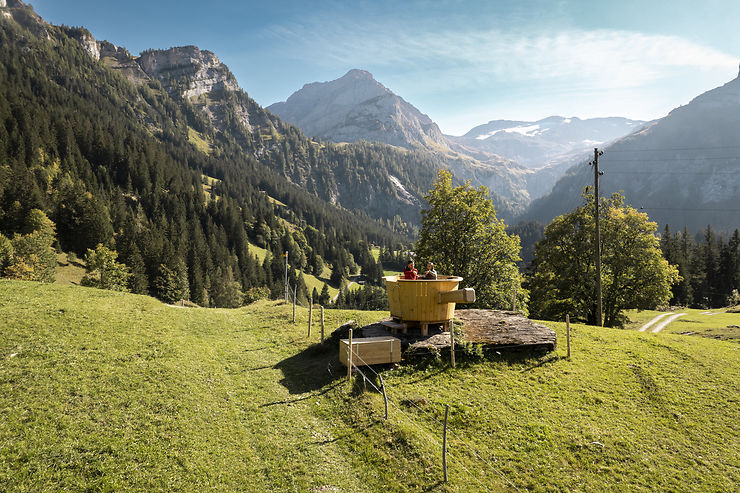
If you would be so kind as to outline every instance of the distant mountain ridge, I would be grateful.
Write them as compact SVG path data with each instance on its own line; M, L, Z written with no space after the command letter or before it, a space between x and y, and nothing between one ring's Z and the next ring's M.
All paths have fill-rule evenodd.
M439 128L428 116L375 80L368 71L353 69L334 81L309 83L294 93L284 102L274 103L266 108L284 120L301 128L307 135L334 142L355 142L363 140L408 148L418 145L437 145L446 146L446 140Z
M653 220L676 229L686 226L695 232L710 224L716 229L734 229L740 225L740 140L740 73L738 78L698 96L689 103L672 110L667 116L647 125L642 129L605 147L599 168L605 172L601 180L601 191L605 195L618 191L624 191L627 202L644 210ZM589 168L583 160L571 168L555 186L550 194L532 203L525 217L547 222L555 216L573 208L574 197L578 197L584 184L588 184Z
M284 101L266 107L282 119L300 127L307 135L335 142L379 142L438 155L461 181L469 179L475 185L483 185L510 202L511 211L520 211L531 201L547 193L573 159L589 147L621 137L639 127L643 122L619 118L584 119L552 117L535 122L496 120L477 127L461 137L445 135L429 117L379 82L368 71L353 69L334 81L308 83Z
M557 115L536 121L495 120L473 128L461 137L447 136L453 141L472 148L506 157L530 168L539 168L549 165L558 164L573 157L574 155L624 136L640 128L646 122L619 117L581 119L576 117L564 118Z

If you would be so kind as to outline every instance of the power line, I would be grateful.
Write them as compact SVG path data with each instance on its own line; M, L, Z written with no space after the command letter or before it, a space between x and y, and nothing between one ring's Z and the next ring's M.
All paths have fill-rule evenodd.
M648 149L615 149L609 148L605 149L610 153L617 152L629 153L630 152L652 152L675 151L705 150L726 149L740 149L740 145L733 145L731 146L722 146L700 147L680 147L674 148L666 147L668 148Z
M668 210L672 211L695 212L726 212L731 213L740 212L740 209L702 209L680 208L674 208L652 207L640 207L639 210Z
M658 159L650 157L646 157L641 159L618 159L608 158L607 163L620 162L663 162L686 161L716 160L724 160L733 161L740 160L740 156L707 157L705 156L698 156L694 157L665 158Z
M667 171L671 175L737 175L738 172L723 171L711 172L699 172ZM667 172L665 170L645 171L627 171L623 170L619 171L613 171L609 170L604 172L611 175L615 174L640 175L650 175L659 174L663 175Z

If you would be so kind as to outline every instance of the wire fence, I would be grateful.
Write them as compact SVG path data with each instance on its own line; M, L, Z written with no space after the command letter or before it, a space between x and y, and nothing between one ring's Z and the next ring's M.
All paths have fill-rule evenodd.
M387 387L381 375L358 354L350 348L349 349L352 353L350 362L353 370L362 376L364 383L369 385L379 393L383 393L386 397L387 404L389 404L416 429L431 442L442 449L443 445L441 439L437 437L420 423L401 408L395 401L408 403L418 410L426 419L431 421L441 429L444 425L440 421L431 411L424 409L415 403L413 399L398 390ZM447 432L460 444L470 452L472 458L476 459L513 489L517 491L521 491L511 479L498 468L492 464L490 460L486 460L474 447L447 426ZM487 491L491 489L466 467L461 457L447 451L447 456L454 460L468 476L472 478ZM368 370L382 382L382 388L378 387L355 363L355 358ZM499 460L494 454L490 454L495 462ZM522 480L515 474L517 481Z

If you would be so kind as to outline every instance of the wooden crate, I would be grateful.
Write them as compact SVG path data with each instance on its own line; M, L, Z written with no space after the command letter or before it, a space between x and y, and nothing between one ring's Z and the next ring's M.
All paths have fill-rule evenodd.
M353 358L353 364L356 366L400 362L401 358L401 342L398 338L386 336L379 337L353 338L352 342ZM340 339L339 357L341 362L348 367L348 355L349 339Z

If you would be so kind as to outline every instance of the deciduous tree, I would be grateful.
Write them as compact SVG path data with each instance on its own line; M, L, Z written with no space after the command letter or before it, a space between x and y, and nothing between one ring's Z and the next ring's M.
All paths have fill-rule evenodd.
M631 308L650 309L668 302L671 297L671 286L679 280L678 270L663 258L656 234L657 224L649 221L648 216L624 204L624 196L615 193L610 199L601 199L601 242L604 326L618 326L623 320L623 310ZM531 283L531 310L535 316L550 319L562 319L567 314L592 324L596 324L596 276L594 246L595 222L594 218L593 195L588 189L584 194L584 204L570 213L557 217L546 227L544 239L538 243L535 250L534 271Z
M428 261L433 262L439 275L455 275L464 277L463 285L476 289L476 305L481 307L504 308L511 306L512 295L516 290L518 301L517 306L521 309L526 309L526 293L521 287L521 278L516 264L520 259L519 254L520 248L519 237L506 234L504 222L496 217L496 212L485 187L473 188L469 184L452 188L452 173L441 169L433 188L425 198L430 207L422 212L422 227L416 249L417 256L422 260L421 267Z
M124 264L117 262L118 253L100 244L94 250L88 248L86 257L87 273L83 278L81 284L88 286L117 291L128 291L128 283L131 276L129 268Z

